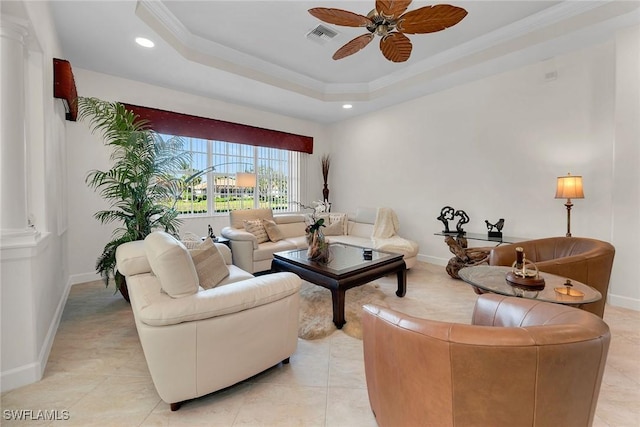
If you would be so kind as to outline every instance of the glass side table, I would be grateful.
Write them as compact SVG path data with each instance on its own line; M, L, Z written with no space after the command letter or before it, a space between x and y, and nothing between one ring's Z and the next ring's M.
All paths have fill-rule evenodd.
M544 272L538 274L545 279L545 289L538 291L522 291L506 282L506 273L512 271L512 267L494 266L483 266L466 267L459 270L459 275L462 280L473 286L475 291L480 294L489 292L509 296L516 296L531 299L580 307L585 304L596 302L602 298L601 293L595 289L578 281L571 280L571 289L578 291L584 295L580 296L565 295L561 290L566 289L567 278Z
M522 238L505 236L497 237L489 237L488 234L474 233L470 233L458 234L454 232L449 233L441 232L433 235L445 236L444 242L448 245L449 249L454 255L449 261L446 267L447 274L456 279L460 279L458 272L465 267L474 266L488 263L489 255L492 247L478 247L468 248L468 240L484 241L496 243L499 245L503 243L514 243L526 240L528 239Z

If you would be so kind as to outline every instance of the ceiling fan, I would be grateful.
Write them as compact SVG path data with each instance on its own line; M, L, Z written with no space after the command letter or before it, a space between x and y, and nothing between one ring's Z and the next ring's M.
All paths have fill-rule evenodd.
M405 13L412 1L376 0L374 9L366 16L340 9L320 7L309 9L309 13L315 17L325 22L336 25L354 27L365 27L369 32L353 39L336 51L332 58L338 60L351 55L361 50L372 41L375 35L381 36L380 47L382 54L391 62L404 62L408 60L411 54L412 46L411 42L405 34L421 34L441 31L458 23L467 15L467 11L462 8L446 4L426 6Z

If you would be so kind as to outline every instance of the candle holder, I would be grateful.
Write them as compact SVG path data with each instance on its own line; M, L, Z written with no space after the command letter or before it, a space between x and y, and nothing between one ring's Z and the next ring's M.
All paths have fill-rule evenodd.
M574 300L580 300L584 298L584 294L583 292L573 288L573 285L570 279L566 279L564 287L558 287L553 290L559 295L561 300L571 301Z
M537 296L537 292L543 290L545 287L545 282L544 278L540 277L538 268L536 264L526 259L523 248L517 246L516 251L516 260L512 265L512 271L508 272L505 278L507 283L513 287L516 294L516 296L524 296L522 292L535 292L535 296Z

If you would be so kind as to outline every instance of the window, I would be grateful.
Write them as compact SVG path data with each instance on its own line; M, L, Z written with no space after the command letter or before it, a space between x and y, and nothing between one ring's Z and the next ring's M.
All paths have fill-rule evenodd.
M263 207L279 211L297 210L296 202L302 200L301 191L300 173L308 155L297 151L194 138L184 137L184 149L191 153L191 163L180 173L183 180L182 192L176 205L179 214L206 214L225 213L232 210ZM245 181L248 176L250 182Z

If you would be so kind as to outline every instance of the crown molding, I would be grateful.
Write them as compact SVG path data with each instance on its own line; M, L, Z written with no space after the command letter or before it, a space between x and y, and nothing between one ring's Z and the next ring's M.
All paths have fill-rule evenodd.
M623 15L639 7L638 2L608 0L586 1L563 1L537 13L428 58L406 68L369 82L352 84L327 83L244 53L191 33L161 1L138 0L135 14L153 29L185 59L326 102L353 101L368 101L384 96L393 90L416 80L429 81L441 74L442 70L452 73L492 60L504 55L563 35L563 26L566 21L572 32L603 20Z
M176 49L186 59L229 72L319 99L323 98L324 83L317 80L244 53L191 33L171 12L162 2L150 0L139 0L136 6L136 15L159 34L162 38Z

